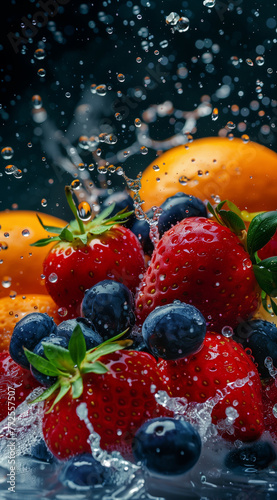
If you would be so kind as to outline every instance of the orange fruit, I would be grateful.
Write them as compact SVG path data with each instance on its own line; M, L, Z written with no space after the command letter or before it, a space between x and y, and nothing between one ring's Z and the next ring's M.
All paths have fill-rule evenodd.
M46 293L44 281L41 278L43 261L52 245L44 247L32 247L29 245L39 239L47 237L47 233L42 227L37 219L36 212L30 211L6 211L0 213L0 298L6 296L12 291L18 294L39 293ZM44 224L50 226L64 227L66 222L53 216L45 214L39 214Z
M0 299L0 352L8 350L12 333L15 325L21 318L30 313L37 312L46 313L53 318L56 324L58 324L65 319L58 314L58 307L49 295L39 294L29 294L25 296L18 295L13 299L9 296Z
M215 196L219 197L221 201L228 199L235 203L241 210L246 210L253 212L277 209L276 185L277 181L277 154L266 147L251 141L246 143L238 138L231 140L227 138L215 137L207 137L174 148L159 156L143 173L141 181L142 187L140 193L141 199L145 201L143 208L147 210L156 205L160 205L167 198L180 191L214 203Z

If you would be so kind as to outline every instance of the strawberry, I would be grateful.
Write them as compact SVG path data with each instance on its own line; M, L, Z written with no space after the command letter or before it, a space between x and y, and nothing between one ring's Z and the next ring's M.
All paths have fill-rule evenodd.
M85 290L90 288L100 281L107 279L121 282L134 292L145 269L144 257L141 245L135 235L128 228L118 225L126 222L126 218L131 212L125 213L121 212L113 217L108 218L114 207L114 204L106 209L96 218L89 222L85 223L80 219L72 198L71 187L66 186L66 196L76 219L63 229L44 226L41 220L39 219L44 228L49 232L57 233L57 235L37 241L31 246L44 246L54 241L58 242L52 248L44 261L43 272L46 278L46 289L58 306L66 308L71 316L79 315L79 307L84 296Z
M257 370L254 364L242 347L230 338L226 338L220 334L208 332L206 336L202 349L197 353L187 358L183 358L175 361L160 360L159 365L159 370L173 397L182 397L187 399L188 403L194 402L202 403L213 397L215 404L212 411L212 423L216 425L220 434L225 438L231 440L251 441L256 439L263 433L263 419L261 395L261 384ZM231 417L231 427L226 420L227 416Z
M0 353L0 421L7 417L8 413L22 403L33 390L40 385L31 374L29 370L23 368L13 361L8 352L6 351Z
M136 311L138 320L141 324L151 311L157 307L178 300L194 305L203 314L210 329L219 331L225 326L235 327L238 323L250 317L258 308L261 298L260 286L268 295L277 291L277 257L261 262L255 253L266 244L274 233L277 223L277 212L261 213L253 219L248 230L247 237L244 223L237 213L220 209L225 202L221 202L215 211L209 206L216 220L208 220L199 216L182 220L165 233L158 243L154 251L148 268L140 286L136 301Z
M262 386L262 397L264 417L265 429L269 431L274 438L277 439L277 390L276 379L273 378L268 382L263 381Z
M48 361L26 350L26 355L31 363L39 370L46 374L50 372L58 377L58 381L35 401L45 400L43 423L43 432L45 440L51 452L59 459L65 459L78 454L91 451L88 438L93 428L99 435L101 448L110 451L120 451L125 458L131 459L131 447L133 436L142 423L150 418L162 415L166 412L155 400L155 391L165 388L161 377L158 372L156 360L148 353L130 350L122 351L123 347L131 344L130 340L116 341L121 334L86 352L83 335L78 325L74 330L70 341L68 350L44 343L44 351ZM83 420L79 412L83 405L87 414L87 421Z

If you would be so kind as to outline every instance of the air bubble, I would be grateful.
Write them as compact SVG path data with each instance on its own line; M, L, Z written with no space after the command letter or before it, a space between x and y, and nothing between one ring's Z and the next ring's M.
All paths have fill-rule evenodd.
M171 25L174 26L177 24L180 18L179 14L175 12L171 12L166 18L166 23Z
M45 55L45 50L41 48L40 48L36 50L35 49L34 56L35 58L39 60L40 60L44 59L46 54Z
M40 70L39 68L37 72L38 76L40 76L42 78L44 78L46 75L46 70L44 68L40 68Z
M141 120L138 118L137 117L134 121L135 126L137 127L141 127Z
M12 158L14 154L14 151L12 147L3 147L1 151L1 156L2 154L3 159L8 160Z
M244 143L248 143L250 139L248 135L247 134L243 134L241 137L241 139L242 139Z
M47 200L44 198L42 198L41 203L42 207L46 207L47 205Z
M4 276L3 280L2 281L2 287L5 288L9 288L11 286L12 278L8 276Z
M79 218L83 221L87 221L90 220L92 213L91 207L90 206L88 202L84 201L78 205L78 214Z
M264 65L265 59L264 61L264 57L260 56L256 57L255 61L258 66L260 66Z
M57 312L58 312L58 313L60 317L64 317L66 316L68 312L66 308L64 307L60 307Z
M99 84L96 88L96 93L100 96L105 96L107 92L107 86L104 84L100 85Z
M48 278L49 282L52 283L56 283L58 279L58 277L56 273L51 273Z
M90 146L89 142L89 138L86 136L80 136L78 143L78 144L81 148L85 150L89 149Z
M232 328L233 327L228 326L224 326L221 331L222 335L228 338L233 336L234 332Z
M120 82L124 82L125 80L125 75L121 73L120 72L117 76L117 80Z
M186 186L189 179L185 176L180 176L179 178L179 182L182 186Z
M27 237L30 235L30 231L28 229L24 229L23 231L22 229L22 236Z
M136 62L140 64L142 62L142 58L141 57L137 57L136 60Z
M219 113L218 108L214 108L212 112L212 113L211 117L213 121L216 121L218 118Z
M72 188L70 189L76 190L80 188L81 184L80 180L78 179L76 179L72 181L70 187Z
M235 129L236 125L231 121L228 121L226 126L227 126L228 129L231 130Z
M5 173L8 175L14 174L18 169L17 168L15 165L7 165L5 168Z
M141 154L146 155L148 152L148 148L144 146L143 145L140 149Z
M181 17L178 22L176 26L176 30L180 32L184 32L188 31L190 22L188 18L186 17Z
M157 165L153 165L153 167L152 167L154 171L159 171L160 169L161 168Z
M203 5L208 8L212 8L214 7L216 2L214 1L216 0L203 0Z
M246 61L247 65L252 66L254 66L254 64L252 60L253 59L247 58Z
M40 109L42 106L42 99L40 95L33 95L32 100L32 104L35 109Z

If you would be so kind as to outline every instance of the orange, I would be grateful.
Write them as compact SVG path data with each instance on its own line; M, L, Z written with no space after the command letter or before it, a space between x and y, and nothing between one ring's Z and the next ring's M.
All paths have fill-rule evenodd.
M9 295L11 291L18 294L39 293L46 293L44 281L41 278L43 261L52 245L42 247L32 247L29 245L39 239L47 237L47 233L42 227L37 219L36 212L30 211L6 211L0 213L0 298ZM50 215L44 214L39 214L44 224L53 226L64 227L66 222Z
M159 156L143 173L141 181L142 188L140 192L141 199L145 201L143 208L147 210L156 205L160 205L167 198L179 191L213 202L216 196L222 201L228 199L235 203L241 210L246 210L253 212L277 209L276 187L277 183L277 154L264 146L250 141L246 143L238 138L231 140L227 138L215 137L207 137L174 148Z
M0 352L8 350L11 336L15 325L21 318L30 313L37 312L46 313L53 318L56 324L59 324L64 318L58 314L58 307L49 295L37 294L29 294L25 296L18 295L13 299L9 296L0 299Z

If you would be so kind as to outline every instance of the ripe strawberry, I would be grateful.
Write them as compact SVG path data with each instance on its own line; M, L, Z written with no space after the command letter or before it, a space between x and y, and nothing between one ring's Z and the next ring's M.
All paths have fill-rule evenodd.
M259 258L263 260L272 256L277 256L277 232L276 232L269 242L261 249L259 250L258 254Z
M5 351L0 354L0 421L7 417L10 412L23 402L26 398L34 389L40 385L33 377L29 370L23 368L13 361L8 352Z
M269 431L276 440L277 438L277 390L276 379L270 379L270 381L266 383L267 382L262 382L262 399L263 405L264 419L265 429Z
M131 458L131 447L133 436L142 423L148 419L165 414L165 410L156 403L155 396L155 391L165 388L161 377L158 372L156 361L151 355L143 352L129 350L121 351L125 345L130 345L130 341L115 341L120 335L85 353L84 337L78 325L74 331L69 344L69 351L44 343L45 356L51 361L44 361L41 365L41 358L27 350L26 355L32 364L44 373L48 369L54 374L58 375L58 381L40 397L36 401L46 399L43 421L43 432L45 440L51 452L59 459L66 459L77 454L91 451L88 439L92 427L100 436L100 447L109 451L119 451L127 458ZM89 424L82 419L79 412L84 405ZM71 375L71 379L64 377L66 368Z
M54 241L57 241L44 261L43 272L46 277L46 289L58 306L67 308L72 316L79 314L79 307L84 296L84 292L100 281L107 279L122 282L134 293L145 268L144 257L141 245L135 235L128 228L118 225L124 222L129 213L120 213L113 217L108 218L113 208L113 204L105 210L95 219L89 222L85 223L79 218L76 208L73 202L70 187L66 187L66 195L76 219L63 229L44 226L47 231L57 233L57 236L40 240L32 246L43 246Z
M159 364L159 370L168 386L173 397L185 397L189 403L193 402L202 403L213 397L215 405L212 411L212 421L218 428L219 433L226 439L233 440L251 441L256 439L263 433L263 419L261 395L261 384L256 367L240 345L231 339L215 333L207 333L203 347L199 352L187 358L183 358L175 361L169 361L161 360ZM226 420L229 415L231 427Z
M204 316L209 327L220 331L222 327L226 325L234 327L240 318L247 318L254 313L259 304L259 288L253 270L251 260L237 236L228 228L205 218L196 218L185 219L173 227L164 234L153 253L151 261L143 280L136 301L137 319L142 323L151 311L156 307L178 300L191 304L198 308Z

